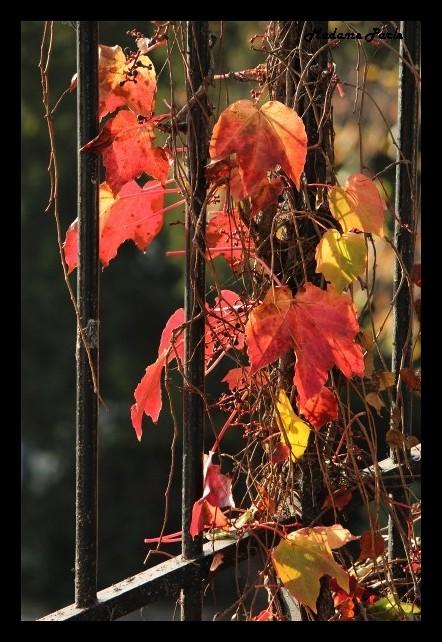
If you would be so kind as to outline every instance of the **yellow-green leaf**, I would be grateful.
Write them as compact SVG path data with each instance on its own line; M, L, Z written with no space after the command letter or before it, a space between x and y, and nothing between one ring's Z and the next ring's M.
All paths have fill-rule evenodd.
M399 606L395 601L394 596L389 595L386 597L381 598L373 604L368 606L367 612L376 620L393 620L408 619L406 620L414 619L413 615L421 613L419 606L404 602L399 602Z
M278 396L278 401L276 402L275 417L277 424L281 432L281 442L289 446L291 450L292 458L297 459L301 458L307 446L310 429L307 424L300 419L295 413L287 396L284 390L280 390Z
M322 272L327 280L331 282L339 293L357 277L365 272L367 260L367 253L365 240L363 234L348 233L341 235L336 229L329 229L323 236L317 247L316 252L317 272Z
M320 578L324 575L330 575L345 592L349 593L349 575L333 558L331 548L339 548L349 541L356 538L350 532L338 524L328 527L305 528L289 534L287 539L281 541L277 547L272 550L272 560L277 574L288 591L299 601L310 608L316 613L316 602L320 589Z
M332 188L329 192L329 203L331 212L341 225L344 233L348 232L354 228L383 237L384 209L384 203L375 185L371 179L361 174L349 176L343 188L339 187Z

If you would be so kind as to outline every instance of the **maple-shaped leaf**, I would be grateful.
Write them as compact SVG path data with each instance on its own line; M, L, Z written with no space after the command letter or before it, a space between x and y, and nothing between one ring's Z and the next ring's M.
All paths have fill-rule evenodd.
M114 197L110 188L105 182L100 185L99 204L100 211L99 218L99 257L103 267L107 267L109 263L116 255L121 244L128 240L132 240L140 250L145 251L149 245L162 229L164 220L164 198L165 190L158 181L150 181L142 188L134 181L129 181L120 191L118 195ZM68 229L64 246L64 252L69 274L77 266L78 256L78 223L76 219Z
M296 415L284 390L280 390L278 394L278 399L275 405L275 412L274 414L275 420L281 433L281 443L287 445L290 449L293 460L299 460L302 456L307 446L310 433L310 428Z
M235 269L240 266L244 258L255 251L255 246L247 228L240 219L236 209L231 214L224 211L214 212L211 216L206 229L207 256L212 259L219 255L223 256L230 265Z
M334 186L329 192L328 198L331 213L340 224L344 233L350 232L353 228L382 237L384 236L383 230L385 205L375 185L371 179L361 174L355 174L348 178L343 188Z
M204 489L202 499L206 499L212 506L217 506L221 508L226 506L235 507L234 500L232 494L232 482L231 478L225 475L220 472L220 465L212 463L214 452L210 451L208 455L204 455Z
M108 113L115 111L118 107L127 106L135 113L148 117L154 110L154 102L156 90L156 76L152 61L145 55L138 55L136 68L132 62L126 62L126 58L121 47L117 45L113 47L100 45L99 50L99 115L100 119Z
M336 397L332 390L323 386L320 392L312 397L306 400L303 405L299 404L299 411L317 431L326 423L338 419L338 406Z
M375 559L381 555L382 555L385 549L385 542L383 536L378 532L368 531L364 531L361 536L360 541L361 551L358 560L360 561L364 560L368 558Z
M228 524L227 518L219 507L212 506L206 499L201 499L194 503L189 533L193 538L198 535L204 530L210 528L225 528Z
M298 394L300 406L303 407L307 400L319 393L328 376L328 370L336 365L348 379L354 375L363 377L364 371L364 364L361 346L355 343L354 339L359 330L354 307L349 296L345 294L338 294L331 285L326 292L308 282L294 297L287 286L269 288L262 304L252 310L246 325L247 348L250 360L252 374L261 368L273 362L292 347L296 354L296 365L294 381Z
M316 272L322 272L327 280L333 284L337 292L341 292L354 280L365 271L367 262L367 252L365 240L363 235L349 232L342 235L335 229L329 229L322 237L316 249L316 254L315 258L317 263Z
M289 534L272 552L272 560L277 574L289 592L301 603L311 608L313 612L317 614L316 603L320 589L320 578L325 575L335 578L336 582L344 591L349 592L349 575L333 558L332 549L340 548L349 541L356 539L350 532L338 524L328 527L304 528Z
M139 442L142 436L142 419L144 413L151 418L154 423L157 423L162 406L161 379L162 372L165 365L177 357L183 361L184 345L184 338L182 332L174 341L174 331L184 324L184 309L180 308L173 313L169 319L162 333L157 359L154 363L147 367L144 375L134 391L135 402L131 408L131 420Z
M296 112L278 101L270 101L259 107L250 100L241 100L232 104L223 112L215 125L210 143L210 155L213 161L220 160L235 153L245 191L250 194L262 179L266 177L267 172L280 165L299 190L301 174L304 168L307 151L307 137L303 122Z
M97 137L82 147L81 151L94 151L102 154L103 163L106 169L106 180L113 193L117 194L125 184L145 173L164 184L169 170L168 155L164 149L153 145L154 136L153 131L153 123L149 121L139 123L137 118L133 112L125 110L117 113L115 117L108 120Z

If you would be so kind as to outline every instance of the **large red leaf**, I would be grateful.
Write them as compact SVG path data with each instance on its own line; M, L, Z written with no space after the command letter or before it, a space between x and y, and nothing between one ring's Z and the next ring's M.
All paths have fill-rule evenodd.
M364 372L363 354L360 346L353 341L359 329L354 308L349 296L345 294L338 295L332 287L325 291L309 283L293 297L287 286L272 288L268 291L262 303L250 313L246 328L246 334L252 374L280 357L292 346L296 354L296 367L294 380L298 393L300 404L302 408L307 400L319 393L327 378L329 369L336 365L348 378L354 375L363 376Z
M184 338L182 332L175 338L174 333L184 322L184 309L180 308L174 312L168 321L162 333L157 360L147 368L144 375L134 391L135 402L131 408L131 420L139 442L142 436L142 419L144 414L150 417L155 424L157 422L162 406L161 379L162 371L166 364L170 362L178 356L181 361L183 358L184 346Z
M158 181L150 181L142 188L134 181L130 181L120 191L115 198L107 183L102 183L100 187L100 219L99 256L103 267L107 267L109 263L116 255L121 244L128 240L133 240L139 249L144 251L161 230L163 226L164 216L164 189ZM77 266L78 256L78 224L76 219L68 229L64 246L65 257L69 273Z
M208 247L207 254L211 258L222 255L233 268L239 267L245 257L249 254L254 252L255 248L253 240L250 236L247 228L242 222L239 217L238 212L235 210L230 214L224 211L214 212L209 220L206 231L207 247Z
M266 177L267 172L280 165L299 190L300 177L304 167L307 150L307 137L303 122L296 112L278 101L269 101L260 108L250 100L241 100L232 104L222 113L215 126L210 144L210 155L213 160L221 160L231 154L235 154L246 193L251 194L258 183Z
M108 113L113 111L122 106L128 106L134 113L149 117L154 110L154 101L156 89L156 76L152 61L145 55L138 55L137 64L134 70L132 62L126 63L126 58L120 46L111 46L99 45L99 115L100 119Z
M103 162L106 169L106 180L113 193L117 194L124 184L145 173L164 183L167 177L169 166L167 153L163 148L153 147L153 121L139 122L133 111L119 111L116 116L107 121L97 137L82 147L81 151L92 150L102 154Z

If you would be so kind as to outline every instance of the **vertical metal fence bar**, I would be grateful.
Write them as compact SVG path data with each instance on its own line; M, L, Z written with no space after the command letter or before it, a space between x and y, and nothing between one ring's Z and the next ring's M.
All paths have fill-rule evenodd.
M88 356L77 327L77 356L76 449L76 535L75 558L75 601L77 607L88 607L96 601L97 581L97 434L98 400L94 387ZM99 168L97 155L89 152L83 153L78 152L78 224L79 254L77 276L77 301L80 320L89 349L92 364L98 380L99 273L98 247L99 211L98 204ZM77 26L77 72L78 76L77 99L77 140L79 149L98 134L98 21L78 21Z
M202 468L204 425L204 395L205 346L204 342L205 326L204 310L205 292L205 208L206 186L205 169L208 151L207 99L204 94L188 112L187 133L189 179L191 194L186 211L186 262L185 285L185 312L186 328L184 372L186 377L183 399L183 449L182 472L182 524L183 536L182 553L184 558L192 559L202 554L202 537L191 538L189 530L194 502L202 495L203 479ZM187 21L187 59L188 65L186 77L187 96L190 101L207 76L209 65L208 21ZM191 582L192 588L183 590L181 616L182 620L200 620L202 616L202 595L199 568L195 566L195 581Z
M397 217L395 221L394 242L406 270L410 273L413 265L415 246L417 164L419 141L419 86L414 75L403 59L419 67L420 61L420 21L401 21L400 28L403 38L400 43L398 106L398 120L399 124L397 161L406 159L409 163L398 163L396 171L396 193L395 206ZM406 280L401 278L403 270L400 263L396 259L394 271L393 294L395 301L393 312L393 335L392 368L398 378L401 367L411 367L412 361L410 326L413 312L411 292ZM402 428L404 433L411 434L412 408L412 393L399 381L396 404L402 411ZM390 516L389 523L389 560L404 556L404 549L399 529L395 527ZM399 509L398 514L401 529L406 529L409 516L407 511ZM395 500L407 504L407 491L402 489L395 492ZM394 457L396 453L392 452L390 456Z

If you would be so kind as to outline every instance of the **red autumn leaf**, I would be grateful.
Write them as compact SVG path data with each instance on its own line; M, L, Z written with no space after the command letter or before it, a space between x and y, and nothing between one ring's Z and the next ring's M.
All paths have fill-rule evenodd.
M213 528L225 528L228 524L227 518L219 507L212 506L206 499L200 499L193 505L191 523L189 531L191 536L194 537L200 534L204 529Z
M246 334L252 373L276 360L292 347L296 354L296 366L294 382L298 392L300 406L303 407L309 399L320 392L327 378L329 369L335 365L349 378L354 375L363 376L364 372L363 354L361 348L354 340L359 328L351 298L346 294L338 294L331 286L326 292L308 282L294 297L287 286L270 288L265 297L263 303L251 311L246 327Z
M333 496L327 496L322 505L322 509L331 508L335 507L337 511L342 511L344 507L348 505L352 499L352 491L346 488L341 488L333 493Z
M251 194L252 210L252 215L255 215L278 201L278 198L284 189L284 185L281 178L278 177L270 181L266 180L259 184L258 188Z
M167 153L163 148L153 147L153 123L149 121L139 123L134 113L129 111L119 111L115 117L107 121L97 137L82 147L81 151L91 150L102 154L103 163L106 169L106 176L107 182L115 195L126 183L146 173L164 184L168 174L169 166Z
M358 560L359 562L368 558L375 559L384 553L385 546L385 542L382 536L379 532L367 531L362 533L360 540L361 551Z
M248 229L240 220L238 212L235 210L230 214L224 211L214 212L207 225L206 233L207 245L207 254L212 259L218 256L223 256L233 269L240 266L245 256L254 252L255 248L253 240L250 236Z
M230 369L223 379L221 381L226 383L231 391L244 388L247 386L249 367L244 368L240 367L236 368Z
M137 61L138 65L134 67L132 62L127 63L126 58L120 46L111 46L99 45L99 115L100 119L108 113L115 111L118 107L127 106L136 114L150 116L154 109L154 102L156 90L156 77L152 62L146 55L139 55Z
M213 464L212 459L214 454L211 450L208 455L204 455L204 491L201 499L206 499L210 504L221 508L226 506L235 507L235 505L232 494L232 482L231 478L225 475L220 472L220 465Z
M131 408L131 420L139 442L142 436L142 419L144 413L151 418L154 423L157 423L162 406L161 379L162 371L166 364L170 362L178 356L179 360L183 360L184 344L183 332L173 342L173 335L174 331L184 324L184 309L180 308L171 315L162 333L157 360L147 368L144 375L134 391L135 402Z
M421 264L414 264L412 268L410 278L411 276L411 281L418 286L421 287Z
M210 155L213 161L220 160L235 153L244 186L247 194L251 194L261 180L266 177L267 172L280 165L299 190L300 177L304 167L307 150L307 137L303 122L295 111L277 101L270 101L259 107L250 100L241 100L232 104L222 113L215 126L210 144Z
M106 182L101 184L99 201L100 209L99 256L103 267L107 267L109 263L116 255L121 244L128 240L132 240L140 250L145 251L151 242L162 229L164 220L164 198L165 190L158 181L150 181L142 188L134 181L129 181L120 191L115 198ZM64 252L69 274L77 266L78 256L78 224L76 219L68 229L64 246Z
M402 368L400 371L400 376L401 378L410 390L414 390L421 391L421 378L419 372L409 368Z
M306 400L303 406L299 405L299 411L315 429L319 430L327 422L335 420L338 418L338 407L336 398L332 390L322 386L321 392Z

